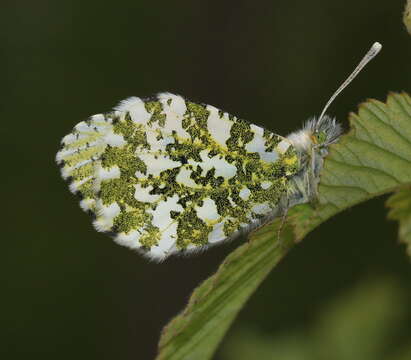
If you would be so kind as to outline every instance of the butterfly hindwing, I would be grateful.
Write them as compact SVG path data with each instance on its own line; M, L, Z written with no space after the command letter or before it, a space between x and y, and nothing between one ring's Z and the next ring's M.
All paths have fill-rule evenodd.
M71 182L70 189L82 197L81 206L95 215L94 225L97 230L111 233L118 243L142 251L150 257L160 260L173 253L200 249L227 239L241 229L259 221L275 211L281 198L287 191L289 178L299 170L299 162L295 150L288 140L209 105L196 104L174 94L163 93L152 99L131 98L122 102L112 113L95 115L88 120L80 123L62 141L62 148L57 155L57 161L62 167L62 175Z

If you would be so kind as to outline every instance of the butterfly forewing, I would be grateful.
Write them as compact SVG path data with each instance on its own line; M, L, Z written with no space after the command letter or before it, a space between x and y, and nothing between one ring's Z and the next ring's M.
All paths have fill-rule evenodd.
M152 99L131 98L121 103L112 113L95 115L88 120L80 123L62 140L62 148L57 155L57 160L62 167L62 176L71 182L70 189L82 196L81 205L83 209L91 211L95 217L94 224L97 230L111 233L117 242L132 248L141 250L150 257L160 260L173 253L201 249L229 238L241 229L257 222L275 211L281 198L287 190L288 179L298 171L299 165L295 150L288 140L250 123L232 116L212 106L194 103L176 95L163 93Z

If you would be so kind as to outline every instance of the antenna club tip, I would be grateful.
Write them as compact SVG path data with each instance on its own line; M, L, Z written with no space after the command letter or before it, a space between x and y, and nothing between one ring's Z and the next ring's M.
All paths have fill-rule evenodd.
M378 52L379 51L381 50L382 46L382 44L378 42L375 42L372 46L372 48L373 50Z

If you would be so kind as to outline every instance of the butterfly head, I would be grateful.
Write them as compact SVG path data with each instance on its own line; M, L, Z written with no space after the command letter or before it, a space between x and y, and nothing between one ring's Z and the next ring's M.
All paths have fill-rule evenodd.
M342 129L340 124L336 122L335 118L332 118L326 115L319 119L312 119L308 121L305 127L306 131L310 134L310 138L314 148L324 148L337 141L342 132Z

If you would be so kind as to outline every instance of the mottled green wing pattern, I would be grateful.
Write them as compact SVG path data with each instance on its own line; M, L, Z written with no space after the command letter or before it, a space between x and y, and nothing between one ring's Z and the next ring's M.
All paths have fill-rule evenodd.
M70 181L70 190L82 196L81 207L95 215L94 225L97 230L110 233L118 243L141 251L149 257L160 260L174 253L202 249L231 237L240 230L254 225L277 211L280 200L289 188L289 180L299 169L299 161L294 148L288 140L209 105L202 105L188 101L177 95L163 93L152 99L131 98L123 102L111 113L95 115L88 120L80 123L62 141L62 148L57 155L57 161L62 168L62 176Z

